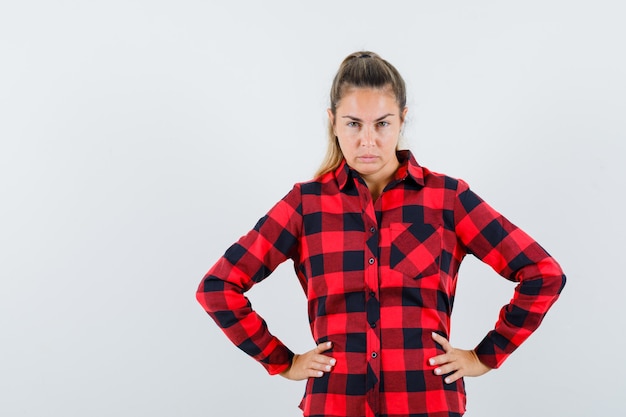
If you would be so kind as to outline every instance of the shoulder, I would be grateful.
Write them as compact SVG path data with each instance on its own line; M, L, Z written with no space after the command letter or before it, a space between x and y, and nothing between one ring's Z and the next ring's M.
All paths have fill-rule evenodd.
M337 182L335 174L333 172L329 172L311 180L304 182L300 182L295 184L294 188L298 188L302 195L321 195L329 192L329 190L337 188Z
M325 194L329 194L329 189L336 188L336 181L333 173L328 173L311 180L295 183L290 191L283 197L279 203L287 203L291 206L298 209L300 212L302 201L309 199L313 196L320 196Z
M469 185L462 179L458 178L434 171L422 166L422 169L424 181L424 186L428 188L451 190L459 193L469 189Z

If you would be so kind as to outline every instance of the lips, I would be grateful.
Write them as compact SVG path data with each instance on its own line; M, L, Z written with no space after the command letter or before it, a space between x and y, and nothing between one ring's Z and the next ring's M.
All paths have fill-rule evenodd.
M357 159L358 160L365 163L369 162L373 162L377 160L378 158L379 157L375 155L371 155L367 154L367 155L358 156Z

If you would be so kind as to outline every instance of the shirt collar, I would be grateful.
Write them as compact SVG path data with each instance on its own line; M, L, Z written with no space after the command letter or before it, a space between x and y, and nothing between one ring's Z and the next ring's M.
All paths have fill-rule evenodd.
M344 189L348 183L348 179L352 176L351 172L352 170L347 164L344 157L341 162L339 166L335 171L335 176L340 190L344 190Z
M418 163L410 150L400 150L396 152L400 165L396 173L395 178L397 180L403 180L409 178L413 180L417 185L424 186L424 169Z
M398 150L396 154L400 163L399 167L395 174L394 181L400 181L409 178L413 180L417 185L424 186L424 172L422 167L418 164L410 150ZM356 171L349 167L344 158L338 167L335 171L335 176L339 187L342 191L350 182L348 180L352 177L358 177L359 174Z

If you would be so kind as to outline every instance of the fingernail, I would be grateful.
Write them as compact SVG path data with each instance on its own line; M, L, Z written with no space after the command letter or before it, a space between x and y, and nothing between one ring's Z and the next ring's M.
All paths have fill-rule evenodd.
M435 365L435 361L432 357L429 361L429 363L431 366Z
M445 378L445 380L444 380L446 384L450 384L451 380L450 382L450 378Z
M327 344L328 347L331 347L332 346L332 342L328 341Z
M437 368L434 370L434 372L436 375L440 375L441 373L441 369Z
M318 377L319 377L323 376L323 372L322 371L318 371L317 373Z
M327 365L325 368L326 371L330 371L331 370L331 366Z
M431 334L434 338L435 337L438 335L437 333L433 331Z
M334 358L330 360L330 363L333 367L336 363L336 360Z

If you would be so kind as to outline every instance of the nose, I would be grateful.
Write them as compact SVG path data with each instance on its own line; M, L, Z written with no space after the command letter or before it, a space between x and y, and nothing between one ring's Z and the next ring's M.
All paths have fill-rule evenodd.
M375 133L374 129L370 126L367 126L362 128L360 145L363 147L373 147L375 144Z

